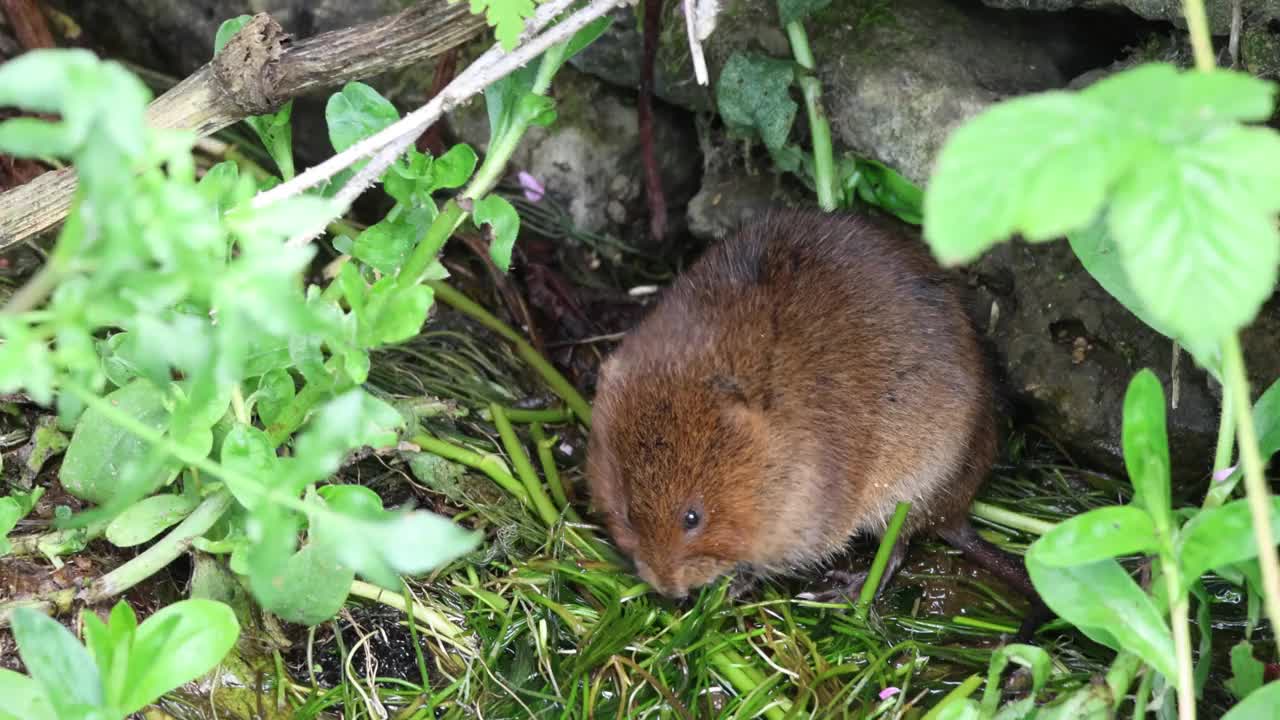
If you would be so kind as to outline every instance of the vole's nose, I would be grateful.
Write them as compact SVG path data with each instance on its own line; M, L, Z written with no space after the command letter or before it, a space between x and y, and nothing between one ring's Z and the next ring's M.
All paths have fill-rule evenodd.
M668 567L661 567L655 568L648 563L637 558L635 562L637 573L642 579L662 595L675 600L682 600L688 596L688 585L683 582L677 569Z

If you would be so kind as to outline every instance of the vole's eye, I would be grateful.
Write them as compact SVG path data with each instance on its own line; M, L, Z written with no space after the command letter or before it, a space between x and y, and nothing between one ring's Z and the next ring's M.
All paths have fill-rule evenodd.
M699 513L696 510L690 509L682 516L683 527L687 532L696 528L700 525L702 519Z

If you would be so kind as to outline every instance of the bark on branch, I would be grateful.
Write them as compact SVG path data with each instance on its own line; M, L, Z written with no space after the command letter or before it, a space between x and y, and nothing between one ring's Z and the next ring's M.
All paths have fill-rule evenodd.
M467 42L486 27L483 17L471 14L466 3L451 3L446 0L425 0L402 12L361 25L318 35L294 44L276 22L263 13L254 17L215 59L150 103L146 117L153 127L191 129L204 137L252 115L272 112L289 99L317 89L335 86L398 69L442 54ZM0 251L57 225L66 217L77 185L73 168L43 173L28 183L0 195Z

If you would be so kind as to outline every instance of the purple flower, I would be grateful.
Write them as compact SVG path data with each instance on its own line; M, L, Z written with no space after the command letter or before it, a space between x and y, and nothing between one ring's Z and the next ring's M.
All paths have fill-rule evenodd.
M890 686L885 688L880 691L879 696L880 700L885 700L901 692L899 688Z
M545 188L539 180L529 173L525 171L520 171L517 176L526 198L532 202L537 202L541 200L545 193Z
M1236 466L1232 466L1215 472L1213 475L1213 482L1220 482L1224 481L1236 470Z

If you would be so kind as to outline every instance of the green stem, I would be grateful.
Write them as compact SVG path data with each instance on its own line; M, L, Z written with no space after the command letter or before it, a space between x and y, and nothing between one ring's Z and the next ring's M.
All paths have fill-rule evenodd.
M1055 527L1055 523L1031 517L994 505L979 501L975 501L971 508L971 515L1000 525L1039 536L1047 533Z
M1234 444L1236 429L1234 410L1231 394L1224 388L1217 441L1211 482L1203 504L1204 510L1220 506L1230 497L1238 482L1239 474L1233 473L1231 478L1218 479L1219 475L1229 466L1234 452Z
M417 434L409 440L423 450L482 472L524 504L530 504L530 499L525 489L509 471L506 465L500 458L461 447L426 434Z
M503 408L506 415L513 423L524 424L535 423L558 424L570 422L573 418L572 412L565 408L535 409Z
M1280 628L1280 564L1271 527L1272 502L1264 473L1264 467L1254 425L1242 351L1237 336L1233 335L1223 343L1225 390L1231 394L1236 419L1239 445L1244 474L1244 480L1261 570L1265 610L1273 628Z
M859 599L855 611L855 615L859 621L865 621L870 604L874 597L889 559L896 545L898 537L911 505L909 502L899 502L889 522L860 593Z
M55 268L55 264L52 260L47 262L31 279L13 294L0 312L0 316L14 316L32 310L42 303L55 289L62 278L62 273Z
M1196 66L1201 71L1209 71L1216 68L1203 0L1183 0L1183 11L1187 23Z
M547 484L558 507L565 512L567 517L574 522L582 522L574 509L570 507L560 474L551 451L552 440L546 436L540 423L532 423L530 430L531 436L535 444L540 463L547 480Z
M442 614L433 609L416 602L408 604L403 595L355 579L349 590L350 595L380 603L411 615L417 620L438 634L452 641L456 641L464 637L465 632ZM471 651L466 647L467 643L454 643L455 648L462 650L464 654L471 655Z
M499 405L493 402L490 406L490 411L502 442L510 458L516 474L522 481L535 509L548 528L552 528L559 522L559 514L546 493L529 458L512 425Z
M1105 681L1112 695L1112 707L1117 706L1126 695L1135 675L1141 667L1141 661L1135 654L1121 651L1113 661L1105 677Z
M1189 597L1185 590L1180 589L1180 573L1171 548L1161 554L1162 572L1170 602L1170 618L1173 634L1178 677L1177 681L1178 711L1179 720L1194 720L1196 715L1195 685L1189 617Z
M93 582L80 596L86 604L92 605L102 602L131 588L168 566L189 548L193 540L204 535L235 503L230 491L223 489L209 496L177 526L147 550Z
M816 65L804 27L799 21L788 23L785 28L796 62L806 71L798 80L803 95L810 126L814 157L814 174L819 206L826 212L834 211L837 207L833 149L829 122L821 102L822 89L820 81L813 75Z
M584 425L591 426L591 407L566 378L562 375L524 339L511 328L459 291L440 281L428 281L424 283L433 289L436 298L465 314L511 343L519 356L539 373L550 388L564 401Z
M935 720L942 715L943 710L951 704L960 702L972 695L983 682L982 676L975 674L969 677L949 693L927 713L920 720Z
M1134 698L1134 709L1133 716L1134 720L1145 720L1150 699L1154 673L1149 671L1143 674ZM1114 706L1119 703L1113 703L1113 708Z
M735 651L723 649L709 654L709 660L713 667L739 692L745 695L755 691L762 682L750 671L754 669ZM765 716L771 720L783 720L790 705L789 701L780 698L777 703L764 712Z

